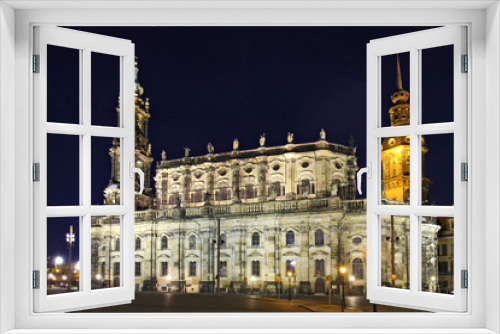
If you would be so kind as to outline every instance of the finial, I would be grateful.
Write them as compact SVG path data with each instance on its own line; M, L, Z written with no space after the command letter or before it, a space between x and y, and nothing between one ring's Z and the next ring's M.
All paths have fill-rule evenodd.
M289 132L288 131L287 138L287 142L288 144L292 144L293 143L294 135L293 133Z
M214 152L214 146L210 143L208 143L207 148L207 150L209 154L213 154Z
M322 128L320 132L320 140L326 140L326 133L324 129Z
M143 95L144 90L141 84L139 83L138 78L138 70L139 72L138 63L138 58L139 57L135 56L135 95L138 97Z
M185 155L185 157L189 157L190 152L190 148L188 147L184 147Z
M397 90L403 90L402 81L401 73L400 62L399 54L397 54Z
M261 147L264 147L266 139L265 137L265 133L263 133L260 138L259 142Z
M233 150L237 151L239 148L239 141L236 137L233 141Z
M161 157L162 161L166 161L167 157L166 153L163 149L161 155Z
M353 148L355 144L355 140L353 136L351 135L349 139L349 147Z

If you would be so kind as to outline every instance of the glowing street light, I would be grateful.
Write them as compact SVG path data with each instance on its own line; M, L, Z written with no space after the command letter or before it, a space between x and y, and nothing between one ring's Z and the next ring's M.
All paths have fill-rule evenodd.
M342 276L342 299L341 308L341 312L344 312L345 304L345 275L347 271L347 269L345 266L341 266L339 269L340 272Z
M287 273L287 275L289 278L289 300L292 300L292 293L291 280L292 274L293 274L291 270L290 269ZM291 262L294 263L294 262L295 261Z
M55 258L55 263L56 265L60 265L63 264L63 258L59 256Z

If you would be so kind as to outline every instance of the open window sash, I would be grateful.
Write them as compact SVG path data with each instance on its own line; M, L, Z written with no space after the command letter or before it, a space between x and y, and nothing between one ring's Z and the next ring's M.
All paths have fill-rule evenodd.
M466 119L467 101L467 75L462 61L467 52L465 27L451 26L374 40L367 45L367 160L370 171L367 181L367 297L371 303L434 311L466 311L467 290L461 287L461 271L467 269L467 182L461 181L461 163L467 163ZM454 116L453 122L422 124L422 51L427 49L453 45L453 86ZM422 138L434 134L454 134L453 161L453 185L454 206L422 205ZM432 276L435 286L429 288L423 277L422 265L437 268L437 233L431 251L435 252L433 258L423 258L425 251L422 246L423 232L423 221L427 217L447 217L454 220L454 267L452 271L454 278L453 285L447 293L438 293L436 276ZM382 110L381 99L390 97L381 95L382 89L382 56L406 53L410 56L410 122L402 126L382 126L382 119L389 110ZM407 138L411 144L409 178L410 184L408 201L395 205L387 205L382 195L382 157L381 146L383 138ZM387 268L383 268L382 260L387 251L382 251L383 246L382 218L406 216L409 227L409 242L409 275L409 284L396 286L394 277L401 274L392 272L391 277L383 282L382 275L387 276Z
M34 62L33 66L34 100L34 163L39 165L39 180L34 185L34 276L39 278L34 290L34 312L68 311L128 303L134 298L134 276L133 272L134 256L133 246L134 226L134 176L129 169L134 167L135 128L134 111L134 44L127 40L120 39L56 27L38 26L34 28ZM47 66L48 46L61 47L79 51L79 124L56 123L47 121L48 91ZM79 141L79 171L75 171L79 178L79 204L72 206L47 206L47 136L50 134L77 136ZM73 276L78 268L79 287L66 293L49 294L47 289L49 269L47 249L48 219L55 217L69 217L77 221L79 248L79 268L68 265L67 272ZM91 273L91 216L120 216L120 261L121 265L120 282L117 286L104 289L93 289ZM91 124L91 58L92 52L119 57L120 119L117 127L96 126ZM121 199L119 205L91 205L91 139L94 137L117 138L120 142L120 185ZM64 155L60 162L64 164Z

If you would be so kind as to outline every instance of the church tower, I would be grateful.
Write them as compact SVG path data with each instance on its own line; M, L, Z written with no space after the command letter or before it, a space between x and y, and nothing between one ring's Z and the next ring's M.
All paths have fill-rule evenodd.
M410 136L404 136L402 137L393 137L385 138L382 145L382 177L383 197L389 200L402 201L409 201L410 175ZM391 99L394 105L389 110L391 126L401 126L410 125L410 106L408 102L409 96L409 92L403 89L399 57L397 54L397 80L396 91L392 94ZM422 201L425 202L429 200L429 190L431 182L425 175L425 156L428 151L424 138L422 136Z
M149 98L143 99L144 90L138 79L138 64L136 56L135 67L135 153L136 167L141 169L145 175L143 194L137 194L139 187L139 179L136 174L135 190L136 189L135 201L136 210L144 210L150 208L152 204L152 190L150 182L150 176L151 166L154 160L151 156L151 145L148 138L148 125L150 116L149 107ZM119 202L120 192L120 170L119 166L120 160L120 141L115 138L109 151L111 159L111 178L107 188L104 191L104 204L112 205ZM118 121L120 118L120 104L116 109L118 116Z

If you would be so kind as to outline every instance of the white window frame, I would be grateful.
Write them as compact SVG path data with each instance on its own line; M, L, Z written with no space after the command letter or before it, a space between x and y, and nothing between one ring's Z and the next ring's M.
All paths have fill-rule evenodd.
M467 247L458 247L453 258L456 264L454 272L454 295L449 295L421 291L422 254L421 249L422 234L421 229L421 219L426 216L437 217L454 217L455 228L454 239L459 245L466 245L467 183L460 179L461 163L467 163L466 119L467 111L467 77L469 73L461 73L461 56L467 54L466 27L457 25L372 40L367 47L367 163L371 169L367 184L367 297L371 302L376 303L436 311L443 310L464 312L467 307L466 303L467 291L461 287L460 270L467 270ZM453 57L447 61L453 61L454 117L453 122L425 124L421 122L423 110L421 106L422 94L421 68L422 50L434 48L448 45L453 45ZM452 133L454 154L453 169L449 172L454 173L454 199L453 206L432 206L420 204L422 200L422 171L421 136ZM408 216L410 223L410 249L409 274L410 290L381 286L381 220L383 215L395 215ZM382 127L382 119L386 117L387 110L381 110L381 82L383 73L381 58L384 56L410 52L410 125L404 126ZM381 195L382 183L381 152L380 148L383 138L398 137L407 135L410 139L410 180L411 202L406 205L383 205Z
M134 279L132 273L134 222L134 179L130 169L134 167L135 130L134 117L134 45L127 40L114 38L57 27L38 26L34 28L34 52L40 58L39 73L33 74L34 86L34 161L40 164L40 180L33 185L34 197L34 269L40 272L39 289L34 289L34 308L36 312L64 311L82 309L105 305L128 303L134 298ZM80 279L78 291L47 296L47 220L52 217L79 217ZM69 48L78 52L80 59L79 69L80 77L80 124L70 124L47 122L47 99L48 45ZM80 141L79 154L79 176L80 182L79 205L67 206L47 206L47 134L60 134L78 136ZM120 286L106 289L91 290L91 220L93 216L118 215L120 219L121 243L120 260L123 264ZM119 57L120 62L119 77L121 108L120 127L95 126L91 121L91 63L92 51ZM106 206L91 205L91 138L106 138L119 138L121 143L120 166L121 173L120 188L122 192L120 205Z
M144 332L146 328L157 329L165 333L173 333L179 328L189 328L193 332L229 332L243 331L252 327L256 333L280 329L284 332L342 332L347 328L356 328L363 333L415 333L415 328L424 333L470 333L498 333L500 329L500 302L499 261L500 177L498 170L500 159L499 111L500 105L500 15L498 1L439 1L427 2L407 1L393 2L377 1L365 2L331 1L312 1L226 2L208 1L203 3L179 2L74 2L18 1L13 0L0 3L0 183L0 269L0 331L5 332L16 329L15 333L41 333L43 329L71 333L84 328L93 333L118 332L125 328L129 334ZM468 142L470 157L469 219L471 223L468 231L471 241L468 245L469 288L468 293L469 307L467 313L362 314L358 313L334 314L247 314L243 315L207 314L34 314L31 285L32 262L29 255L32 242L32 214L29 196L32 192L31 173L32 137L30 59L32 41L31 30L34 24L86 25L342 25L424 25L465 24L469 26L470 84L468 131L471 135ZM493 255L485 266L486 250ZM139 322L142 329L132 330Z

